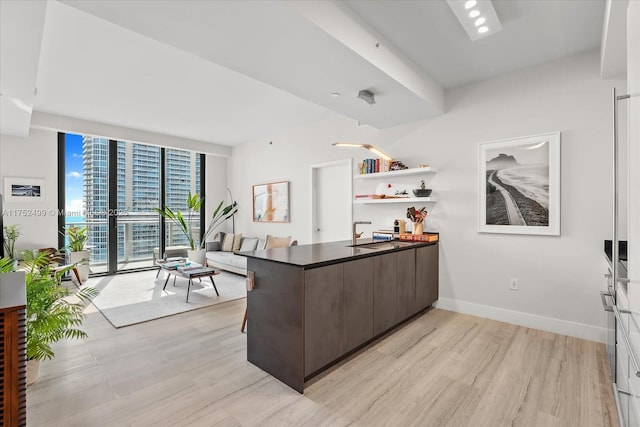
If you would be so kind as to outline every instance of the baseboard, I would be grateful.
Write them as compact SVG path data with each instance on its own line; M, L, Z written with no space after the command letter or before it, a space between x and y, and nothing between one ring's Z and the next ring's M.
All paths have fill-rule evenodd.
M446 298L439 298L434 307L465 314L468 314L531 328L603 343L605 342L606 334L605 328L574 322L495 307Z

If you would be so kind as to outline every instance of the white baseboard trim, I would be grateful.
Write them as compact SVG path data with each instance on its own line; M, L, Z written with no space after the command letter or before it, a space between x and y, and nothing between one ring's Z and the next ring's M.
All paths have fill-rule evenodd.
M504 322L526 327L555 333L603 343L605 342L606 334L606 329L601 327L547 317L511 310L441 297L435 304L436 308L462 313Z

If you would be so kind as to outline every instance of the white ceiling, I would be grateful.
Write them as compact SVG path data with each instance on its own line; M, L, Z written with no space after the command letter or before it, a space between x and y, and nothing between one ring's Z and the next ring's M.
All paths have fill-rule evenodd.
M445 1L372 1L350 0L345 2L227 1L48 1L44 23L38 24L38 13L25 6L21 11L29 20L28 28L31 40L41 34L42 43L23 44L25 26L5 29L5 3L32 4L41 2L0 2L2 9L2 93L22 85L38 91L34 99L21 92L24 102L39 111L186 138L229 145L268 137L280 131L319 119L333 111L380 129L441 114L446 89L601 46L604 0L579 0L567 1L493 0L503 31L472 43ZM32 62L5 62L5 53L19 48L40 59ZM18 134L4 114L8 110L3 95L1 133ZM361 88L375 92L377 104L370 105L355 97ZM23 74L22 82L6 82L5 75ZM36 84L27 76L38 73ZM341 97L331 97L331 92L339 92ZM24 119L17 127L24 129Z

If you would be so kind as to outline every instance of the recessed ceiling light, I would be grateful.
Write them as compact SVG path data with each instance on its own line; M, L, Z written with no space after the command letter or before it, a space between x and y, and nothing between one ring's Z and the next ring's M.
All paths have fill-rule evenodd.
M487 26L483 26L479 28L478 29L478 33L482 33L481 34L485 33L489 31L489 28Z
M476 41L501 31L502 27L491 0L446 0L462 27L472 41ZM486 29L478 32L479 27L486 27Z
M331 97L339 97L342 95L338 92L333 92L332 94L331 92Z

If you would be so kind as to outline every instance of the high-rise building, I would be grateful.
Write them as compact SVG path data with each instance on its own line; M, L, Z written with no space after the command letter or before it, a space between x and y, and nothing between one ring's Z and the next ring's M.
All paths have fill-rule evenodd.
M117 141L117 189L118 225L116 232L118 245L118 262L124 262L151 259L154 249L159 247L159 218L152 208L160 206L160 161L161 151L159 147L142 144ZM87 244L91 249L91 264L107 263L108 245L108 153L109 140L103 138L85 136L83 140L83 188L87 222L89 227ZM200 157L195 153L181 150L165 149L166 205L175 210L185 211L188 192L198 193L200 186ZM167 225L166 246L187 245L187 239L177 228ZM194 232L199 233L199 218L194 218Z

